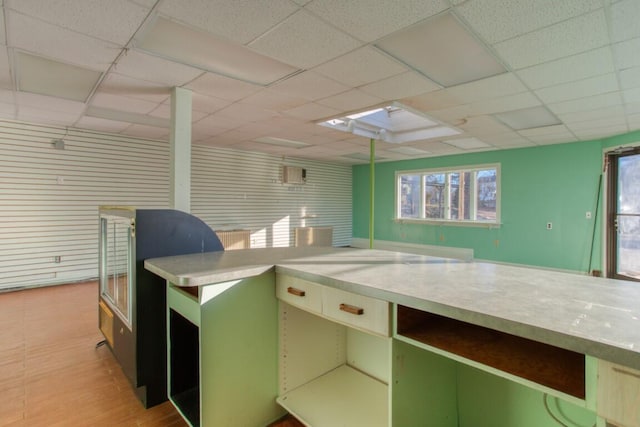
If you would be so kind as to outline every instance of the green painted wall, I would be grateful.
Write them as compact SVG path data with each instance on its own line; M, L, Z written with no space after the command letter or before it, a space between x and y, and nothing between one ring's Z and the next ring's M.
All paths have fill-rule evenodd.
M589 268L589 260L592 242L596 201L604 148L640 141L640 131L606 139L535 147L474 153L376 164L375 177L375 214L374 239L433 245L472 248L476 259L481 259L586 272ZM493 228L426 224L403 224L394 222L395 171L482 164L501 163L501 226ZM368 238L369 198L369 165L353 166L353 235L357 238ZM598 211L591 269L602 269L601 232L599 225L602 215L601 207ZM553 230L546 230L546 222L553 223ZM584 218L587 211L592 211L592 219Z

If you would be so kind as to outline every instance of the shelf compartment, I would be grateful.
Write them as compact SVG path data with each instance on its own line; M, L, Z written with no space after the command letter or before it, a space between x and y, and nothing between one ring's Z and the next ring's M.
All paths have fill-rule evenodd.
M401 337L406 337L412 340L444 351L552 389L581 400L585 400L586 390L585 355L575 352L491 329L404 306L397 305L397 334Z
M307 426L320 427L330 427L342 425L349 426L388 427L388 386L381 382L345 364L277 398L279 404Z

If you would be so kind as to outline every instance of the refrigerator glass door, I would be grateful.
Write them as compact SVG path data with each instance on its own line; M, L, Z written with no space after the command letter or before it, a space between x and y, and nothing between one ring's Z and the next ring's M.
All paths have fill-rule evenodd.
M132 255L134 226L135 222L133 218L108 215L101 215L100 219L101 235L101 253L102 261L100 271L100 287L102 296L122 319L129 328L131 328L132 306L133 254Z

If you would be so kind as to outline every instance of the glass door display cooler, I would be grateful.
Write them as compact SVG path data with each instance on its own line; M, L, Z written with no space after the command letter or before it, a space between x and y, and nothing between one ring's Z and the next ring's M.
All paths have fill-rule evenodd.
M144 406L148 408L167 400L166 323L166 285L165 280L144 269L143 264L145 259L168 256L224 250L214 231L197 217L180 211L168 209L137 209L133 207L112 207L104 206L99 208L99 327L105 338L105 342L111 350Z

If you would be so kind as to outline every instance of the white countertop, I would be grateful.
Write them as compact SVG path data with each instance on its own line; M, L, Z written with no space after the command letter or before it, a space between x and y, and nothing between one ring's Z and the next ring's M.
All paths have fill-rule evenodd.
M640 369L640 283L598 278L575 274L478 262L468 262L388 251L344 248L276 248L219 252L160 258L145 261L145 268L180 286L201 286L258 275L271 269L322 284L416 308L579 352L634 368Z

